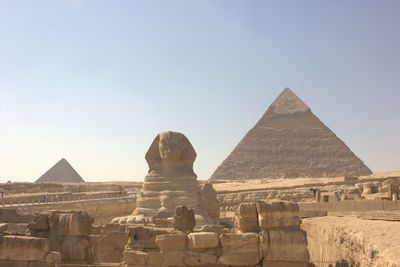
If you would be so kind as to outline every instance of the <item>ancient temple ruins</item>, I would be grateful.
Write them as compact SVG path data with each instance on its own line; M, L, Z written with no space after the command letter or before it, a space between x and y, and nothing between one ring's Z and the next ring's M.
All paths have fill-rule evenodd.
M211 180L220 179L226 180L262 178L297 177L337 177L349 175L354 176L367 175L371 174L371 170L327 127L313 114L308 106L287 87L271 105L255 126L251 129L211 176Z
M71 165L70 165L66 159L63 158L59 161L45 173L38 179L34 182L45 182L66 183L74 183L85 182L83 179Z
M118 218L115 218L113 222L117 222L121 224L148 223L153 223L157 225L169 225L175 211L175 207L181 205L194 209L196 216L196 220L197 224L211 224L218 223L219 217L219 207L215 191L210 184L206 184L200 187L196 175L193 171L193 163L196 157L196 152L186 136L180 133L168 131L158 134L151 145L145 157L150 169L144 180L143 186L136 203L137 207L131 216Z

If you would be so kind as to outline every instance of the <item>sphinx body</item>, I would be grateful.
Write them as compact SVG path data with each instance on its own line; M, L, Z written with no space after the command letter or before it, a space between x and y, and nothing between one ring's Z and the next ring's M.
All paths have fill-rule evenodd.
M137 207L130 216L114 218L113 222L123 224L151 223L158 221L166 220L173 217L176 206L184 205L194 210L197 224L212 224L219 223L219 207L215 192L210 184L205 184L202 189L197 181L197 177L193 170L193 164L196 158L196 152L186 136L180 133L168 131L158 134L151 145L145 157L149 167L148 173L145 177L142 189L139 194L136 205Z

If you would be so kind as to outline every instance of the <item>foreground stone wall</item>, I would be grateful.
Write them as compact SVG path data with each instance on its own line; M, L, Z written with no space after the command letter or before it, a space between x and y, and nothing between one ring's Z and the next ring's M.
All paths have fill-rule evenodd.
M307 248L307 240L306 233L299 228L301 221L296 215L298 208L296 204L280 202L273 203L255 202L240 205L237 211L234 229L228 229L221 226L206 226L196 232L186 233L168 228L140 227L130 227L129 232L129 240L124 252L124 261L127 267L152 266L156 267L181 266L257 266L306 267L309 260L309 254Z
M92 228L93 220L86 212L80 211L53 211L49 212L42 212L36 216L33 222L28 225L31 236L45 238L49 243L49 247L53 254L59 255L58 262L69 263L88 263L94 260L91 256L90 246L91 240L90 236Z
M298 207L295 203L278 202L268 203L262 202L242 203L236 212L235 228L226 228L221 225L206 225L195 228L194 212L185 206L177 207L173 221L174 228L164 228L153 226L135 226L112 224L100 227L93 227L93 218L83 211L45 211L37 214L32 222L28 224L25 236L12 235L6 232L0 238L0 266L45 267L52 267L56 264L124 263L127 267L194 266L299 266L307 267L309 259L306 233L300 229L301 220L297 217Z
M43 261L45 256L49 251L49 241L45 238L40 238L24 236L18 236L11 235L7 236L0 236L0 260L29 261Z

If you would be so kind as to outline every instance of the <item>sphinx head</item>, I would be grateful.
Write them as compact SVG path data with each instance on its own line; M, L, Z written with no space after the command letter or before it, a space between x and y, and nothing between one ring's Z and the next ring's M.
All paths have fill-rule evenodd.
M186 136L181 133L169 131L160 133L156 136L145 157L148 163L149 167L149 172L155 170L163 172L163 171L184 172L193 172L193 163L196 157L196 153L193 147L189 141Z
M187 146L187 142L188 142L187 138L182 134L169 131L167 132L163 132L158 135L159 139L159 146L160 159L164 161L177 161L181 160L181 158L182 154Z

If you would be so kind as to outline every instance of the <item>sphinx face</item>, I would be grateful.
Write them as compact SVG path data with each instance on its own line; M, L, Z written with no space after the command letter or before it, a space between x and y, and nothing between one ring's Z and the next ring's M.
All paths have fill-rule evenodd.
M161 160L166 161L179 161L181 157L182 152L184 148L184 138L182 134L171 132L165 132L159 134L159 149Z

